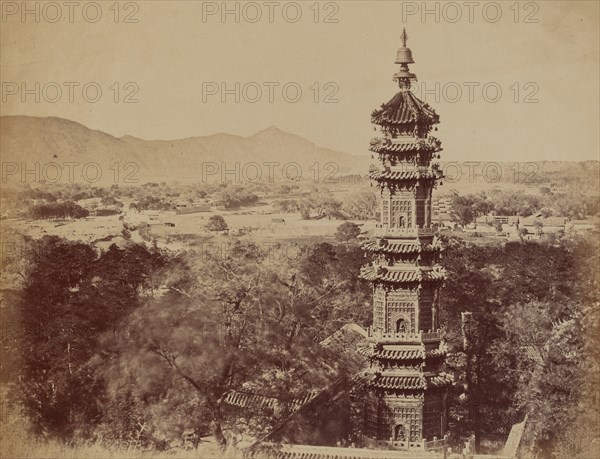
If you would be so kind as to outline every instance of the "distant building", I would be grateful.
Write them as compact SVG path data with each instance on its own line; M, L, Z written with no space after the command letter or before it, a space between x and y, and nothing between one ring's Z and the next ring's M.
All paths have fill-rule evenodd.
M177 214L189 214L201 212L209 212L210 210L210 206L208 205L197 205L193 206L177 206L176 211Z
M598 229L600 224L600 220L598 216L592 216L582 220L572 220L568 222L567 227L567 231L576 232L581 232L593 230Z
M544 218L540 212L536 214L528 217L521 217L519 221L519 227L526 229L529 234L544 234L565 232L568 219L565 217L555 217L553 216Z
M477 226L485 224L492 225L499 223L503 225L515 226L519 225L519 217L514 215L510 216L496 215L488 215L484 216L477 217L476 222Z
M452 193L440 196L434 196L432 199L432 214L435 219L439 216L446 215L450 216L452 209L452 203L453 199L458 193L454 192L450 192Z

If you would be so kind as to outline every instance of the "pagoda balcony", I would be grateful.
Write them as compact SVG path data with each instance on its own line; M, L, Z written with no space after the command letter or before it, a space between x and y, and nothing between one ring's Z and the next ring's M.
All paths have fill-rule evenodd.
M368 327L367 331L369 340L371 339L381 343L415 343L438 342L442 340L442 332L438 331L433 331L425 332L421 331L417 333L407 333L385 332L381 330L374 330L372 327Z
M432 226L428 227L414 227L394 228L390 228L385 225L378 224L375 225L374 236L379 237L393 236L406 237L433 236L435 234L435 230Z

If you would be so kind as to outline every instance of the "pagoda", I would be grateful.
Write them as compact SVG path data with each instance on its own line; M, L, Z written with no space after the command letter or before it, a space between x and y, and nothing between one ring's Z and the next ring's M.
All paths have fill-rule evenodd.
M442 247L434 232L431 221L432 190L443 177L438 165L431 161L439 157L440 142L428 134L439 119L435 111L411 92L411 84L416 78L407 65L414 63L411 50L406 47L407 37L405 29L402 35L402 46L398 51L395 63L401 65L394 78L400 89L393 98L372 113L372 121L379 136L371 141L370 149L378 158L379 166L371 166L370 179L378 187L380 218L373 238L363 248L373 253L373 262L361 269L361 276L373 284L373 324L368 330L368 344L362 350L369 358L364 434L367 440L379 447L391 447L397 449L429 449L443 444L447 429L447 390L453 381L443 371L446 350L439 328L439 291L446 273L438 263Z

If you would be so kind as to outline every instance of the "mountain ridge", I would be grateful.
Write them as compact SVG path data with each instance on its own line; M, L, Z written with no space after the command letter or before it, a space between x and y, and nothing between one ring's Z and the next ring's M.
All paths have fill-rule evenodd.
M178 139L160 139L148 140L129 135L117 137L103 131L92 129L78 122L58 117L35 117L23 115L0 116L0 149L4 161L22 164L29 168L44 167L51 162L57 164L76 163L82 167L87 164L96 163L103 173L97 184L109 184L113 175L109 169L116 163L123 164L136 163L139 169L138 178L141 182L157 180L191 180L208 178L203 172L207 163L220 164L224 170L241 170L252 163L261 165L265 163L298 164L302 177L314 177L311 168L317 163L319 168L330 162L338 164L340 174L357 173L366 173L371 160L368 156L359 156L318 146L309 140L295 134L270 126L247 137L226 133L217 133L205 136L195 136ZM86 182L85 177L75 176L73 182ZM210 175L215 181L221 178Z

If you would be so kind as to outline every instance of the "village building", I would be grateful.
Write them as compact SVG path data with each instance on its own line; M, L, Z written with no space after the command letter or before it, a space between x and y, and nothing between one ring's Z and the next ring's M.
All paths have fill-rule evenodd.
M590 216L585 219L575 219L568 222L566 227L566 231L575 233L591 231L592 230L598 230L600 225L600 218L597 216Z
M521 217L519 220L519 227L527 230L527 234L533 235L550 234L564 234L566 229L568 218L566 217L554 217L556 216L544 217L541 213L537 213L528 217Z

